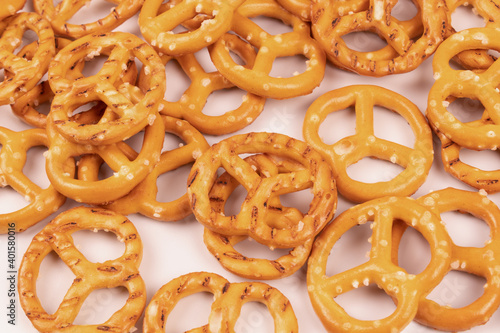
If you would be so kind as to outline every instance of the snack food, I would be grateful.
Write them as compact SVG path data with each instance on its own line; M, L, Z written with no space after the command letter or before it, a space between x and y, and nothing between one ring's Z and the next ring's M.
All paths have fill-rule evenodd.
M312 1L310 0L277 0L283 7L295 15L299 17L303 20L306 21L310 21L311 19L311 9Z
M9 1L9 3L4 6L0 7L0 20L2 20L7 17L16 14L16 12L23 8L26 2L26 0L11 0L13 1Z

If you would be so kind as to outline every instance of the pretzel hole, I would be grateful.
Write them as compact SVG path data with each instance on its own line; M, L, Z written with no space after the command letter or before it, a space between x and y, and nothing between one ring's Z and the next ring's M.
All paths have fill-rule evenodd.
M244 186L240 185L236 187L236 188L231 194L228 198L224 206L224 213L226 216L230 216L239 214L242 205L244 201L248 194L248 193Z
M73 233L72 236L75 247L90 261L94 263L100 263L121 257L125 251L125 244L118 240L118 236L112 232L96 228L93 230L80 230Z
M141 151L144 144L144 131L142 131L135 134L126 140L125 141L126 144L132 148L135 152L139 152ZM164 143L166 142L165 141L171 139L169 138L168 139L164 139ZM168 135L168 138L171 135L166 134L166 138Z
M396 163L372 157L366 157L347 167L347 173L350 178L354 180L366 183L373 183L390 181L399 175L404 170L405 169Z
M36 43L38 42L39 38L36 32L32 30L29 29L24 32L19 44L18 44L16 48L13 52L14 54L18 55L22 48L27 47L31 50L33 50L33 52L29 52L24 58L28 60L31 60L34 53L37 49L37 47ZM32 44L34 45L29 45Z
M238 318L235 325L235 332L249 333L274 332L274 322L272 317L266 305L257 301L252 301L244 304L241 308L240 316Z
M369 31L355 31L342 36L344 42L348 48L354 51L363 52L373 52L381 49L388 45L387 44L386 40L382 38L377 34L373 32Z
M186 186L187 180L193 163L191 163L160 175L157 179L156 183L158 190L156 198L157 202L170 202L175 200L181 196L182 194L186 192Z
M451 13L451 25L456 31L460 31L471 28L484 27L485 25L485 19L478 14L476 9L470 5L466 6L462 5L457 8Z
M428 242L419 231L411 227L408 227L402 236L397 250L398 256L398 260L397 265L407 271L407 273L417 275L424 271L431 261L431 257L430 246Z
M287 78L296 76L305 72L307 67L308 58L301 54L292 56L280 57L276 58L273 64L272 69L269 75L272 77L283 78Z
M99 180L103 180L112 177L115 171L107 164L106 163L102 163L99 169L98 178Z
M463 123L478 120L482 118L484 111L484 107L480 101L476 99L466 98L456 98L447 106L447 110L456 118ZM446 102L442 105L447 105Z
M318 132L320 137L324 143L330 145L335 143L343 138L355 135L356 133L356 116L354 106L352 106L345 109L340 110L329 113L321 124Z
M487 281L482 277L459 271L453 270L446 274L440 284L434 288L427 298L434 301L439 304L444 306L448 305L454 308L460 308L469 305L483 294L484 290L484 286Z
M310 204L313 200L314 196L311 189L306 189L304 190L298 191L284 194L279 196L281 203L284 207L292 207L298 210L303 214L306 214L310 208Z
M249 237L239 242L233 246L235 250L242 254L244 256L248 258L260 258L270 260L276 260L284 256L288 255L291 248L286 249L278 248L272 249L265 245L261 244Z
M51 184L49 180L45 171L45 157L42 155L48 150L47 147L40 146L36 146L31 148L27 151L26 162L23 168L23 174L34 183L43 189L48 188ZM21 158L15 154L14 154L14 158Z
M487 50L487 53L495 59L498 59L500 56L500 52L496 50L492 49L488 49L490 50Z
M194 55L197 61L206 73L217 72L218 72L217 68L216 68L211 59L208 50L208 48L204 48L194 53Z
M418 13L418 9L414 2L410 0L398 0L397 2L392 9L391 14L391 16L401 21L406 21L411 19L415 17Z
M220 116L225 114L231 111L238 109L246 98L247 92L243 90L236 87L232 87L234 88L221 89L213 91L208 97L205 105L203 109L203 114L211 116Z
M214 300L213 294L209 292L197 292L197 293L181 298L170 313L166 319L165 332L168 333L187 332L188 330L203 326L207 324L209 318L211 306Z
M0 206L0 214L5 214L14 212L19 210L27 206L28 200L19 193L9 186L5 186L7 187L0 188L0 202L3 202Z
M124 306L129 296L128 290L124 287L117 287L113 288L106 288L94 290L90 294L85 300L73 323L75 325L94 325L104 323L116 312Z
M466 164L484 171L495 171L500 170L500 157L498 151L488 150L474 151L476 150L470 150L466 148L460 148L460 160ZM496 181L495 179L492 179L492 183Z
M331 250L329 259L327 263L326 272L326 276L332 276L343 272L367 262L369 259L368 254L371 249L371 244L370 242L372 234L371 226L372 222L370 220L369 222L355 226L351 228L340 237Z
M165 100L172 102L178 101L191 84L191 80L182 69L178 62L174 58L167 63L165 67L166 77L166 83Z
M162 151L161 152L163 153L167 151L171 151L179 148L187 144L177 135L172 133L170 133L166 132L165 135L163 143ZM137 147L135 148L140 148L138 147Z
M486 241L490 240L490 229L487 223L481 219L465 212L453 211L441 213L441 217L445 224L446 229L455 244L459 246L470 247L478 247L480 248L484 246Z
M392 110L379 106L375 106L373 109L373 117L374 135L378 138L397 143L407 147L413 147L416 139L412 128L403 116Z
M40 264L38 277L36 281L36 287L37 295L44 310L49 314L54 314L63 300L65 295L75 279L75 276L71 270L54 251L47 254Z
M101 114L96 113L94 112L96 111L91 111L92 109L97 107L99 101L93 101L77 107L72 111L70 116L73 117L77 115L81 117L84 113L88 113L88 116L95 113L95 116L96 117L84 117L85 121L77 121L87 124L97 124L101 118Z
M249 18L263 30L268 33L272 35L284 34L286 33L293 32L293 27L288 23L280 19L268 16L262 15L257 16Z
M395 311L396 307L391 297L382 289L381 289L374 284L369 284L368 286L364 286L362 281L357 281L361 287L351 290L336 297L335 300L351 317L362 320L377 320L385 318L392 314Z
M116 8L116 4L115 4L110 1L88 1L85 5L78 10L75 14L66 21L67 23L74 24L80 26L83 24L87 24L96 21L96 13L111 13L114 8ZM79 28L83 31L86 30L82 27Z
M83 76L86 77L90 77L95 75L102 69L104 64L107 60L108 56L103 54L103 55L96 51L90 51L89 55L87 55L82 72Z

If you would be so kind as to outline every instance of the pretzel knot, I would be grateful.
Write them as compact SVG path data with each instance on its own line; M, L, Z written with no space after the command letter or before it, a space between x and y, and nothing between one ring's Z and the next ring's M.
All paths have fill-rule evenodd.
M435 329L446 331L462 331L467 330L475 326L485 324L500 306L500 226L500 209L485 196L478 193L450 188L433 192L418 199L418 202L432 211L438 216L443 213L451 211L457 211L473 215L487 223L490 228L490 238L482 248L458 246L451 240L451 262L448 271L454 270L466 272L486 278L483 294L473 302L461 308L454 308L441 305L424 297L419 301L418 312L416 316L416 320ZM402 236L407 226L396 224L393 232L394 252L394 262L397 262L397 249Z
M96 145L116 143L126 139L140 131L154 118L165 91L165 73L163 64L154 49L137 37L129 33L113 32L106 34L86 36L72 43L59 52L52 62L49 71L49 83L55 94L51 107L49 119L66 139L76 143ZM136 57L150 73L149 89L139 101L134 102L117 86L123 82L123 78L133 64ZM112 120L107 117L94 124L90 124L83 126L68 119L78 107L94 101L101 101L105 103L115 116ZM76 80L67 76L74 65L81 61L90 59L101 54L109 54L109 57L97 74L89 77L81 77Z
M328 165L317 152L302 142L281 134L270 133L249 133L228 138L213 146L197 160L192 169L188 181L188 195L195 216L200 223L211 230L226 235L247 235L268 246L286 248L300 245L317 234L333 216L336 208L336 189L331 170ZM221 166L244 187L248 194L237 215L228 216L213 209L213 203L224 199L211 196L210 191L217 178L217 170ZM306 214L294 214L288 222L286 228L266 223L266 216L272 209L270 204L273 197L301 190L312 187L313 198L309 210ZM303 165L305 169L263 178L246 162L238 154L266 153L282 158L291 159Z
M231 272L249 279L277 279L291 275L303 266L309 255L314 239L309 239L305 243L290 250L288 254L274 260L245 257L234 249L234 245L244 240L247 236L227 236L209 230L205 227L204 234L204 242L211 253L215 256L222 266ZM284 160L278 161L265 154L248 156L244 161L255 167L260 176L275 176L281 173L285 173L305 169L302 165L291 160ZM222 199L213 202L213 208L219 213L224 211L224 207L229 197L240 184L226 171L225 173L218 177L210 192L210 196ZM279 197L275 197L270 200L268 213L265 218L267 224L273 223L281 228L286 228L289 217L297 214L302 217L302 214L294 208L283 207L279 201Z
M327 329L337 332L354 332L369 331L374 332L400 331L413 320L419 305L419 300L426 296L442 279L446 273L451 262L451 240L438 216L411 198L401 197L386 197L377 199L352 207L340 215L324 229L315 241L308 263L308 277L307 282L309 295L316 312ZM372 244L368 261L349 270L330 276L326 275L327 261L331 250L340 237L351 228L369 221L373 223L373 232L369 240ZM391 260L393 244L391 237L394 220L400 220L418 230L428 242L431 250L431 258L427 267L417 275L409 274ZM395 299L396 309L391 315L379 320L360 320L352 317L335 301L335 297L361 286L367 286L374 283Z
M212 332L233 332L243 304L250 301L260 302L267 306L275 322L275 333L298 333L297 321L292 306L286 297L278 290L266 284L257 282L239 283L229 283L225 278L213 273L198 272L187 274L174 279L161 287L153 297L146 310L144 322L144 333L164 331L168 316L180 299L198 292L211 292L214 297L208 324L188 331L193 333Z
M424 182L430 169L433 159L432 133L425 119L417 107L410 101L398 94L377 86L360 85L341 88L327 93L315 100L306 113L303 129L303 134L306 142L319 151L329 161L333 168L339 192L351 201L362 202L384 196L392 195L405 196L413 194ZM384 107L400 115L408 122L415 136L415 142L413 148L379 138L374 135L374 116L373 109L376 105ZM347 168L365 157L372 157L385 160L399 165L405 169L391 180L374 183L364 183L348 177ZM330 145L323 142L319 135L319 127L329 113L345 109L353 105L355 106L356 120L356 134L346 137Z
M42 77L47 69L50 61L55 54L55 45L54 34L49 23L37 14L23 12L16 15L9 19L7 25L0 38L0 68L4 69L6 78L0 84L0 105L9 104L13 104L17 98L33 88ZM13 53L21 44L24 33L29 30L33 31L37 35L36 48L30 58L24 58Z
M443 41L448 26L446 3L442 1L417 0L415 3L420 11L416 18L406 22L398 20L391 16L392 9L396 2L387 0L370 0L368 8L361 7L359 1L349 1L346 5L326 0L312 0L312 31L314 36L320 43L331 61L339 67L367 76L381 76L412 71L424 60L433 53L439 44ZM373 52L361 52L349 48L341 37L356 31L372 31L387 42L387 47ZM419 26L423 25L423 31ZM355 12L356 8L361 10ZM349 6L354 6L352 10Z
M236 10L232 23L231 30L258 50L257 56L251 68L240 65L231 57L230 50L234 48L233 43L229 38L229 33L223 36L209 48L212 61L217 68L230 82L243 89L257 95L270 98L283 99L309 94L319 85L324 75L326 58L323 51L315 40L310 37L310 29L308 25L297 17L291 14L273 0L258 1L248 0ZM295 56L296 55L303 55L309 60L306 62L307 68L303 73L296 72L292 77L272 77L270 73L275 59L279 57ZM277 19L293 28L293 32L272 35L253 22L250 17L263 16Z
M45 189L43 189L38 186L23 173L23 169L27 161L27 151L33 147L40 146L48 147L49 143L45 131L37 129L32 129L20 132L14 132L6 128L0 127L0 143L2 147L0 154L0 187L10 186L25 198L28 203L28 205L21 209L11 213L0 214L0 233L7 233L9 223L15 223L16 232L21 232L42 220L56 211L65 202L66 198L55 190L52 184ZM75 170L74 163L67 161L60 166L67 173L73 175Z
M146 289L138 270L142 257L142 243L136 229L126 217L101 209L78 207L61 214L52 221L39 233L34 237L23 258L19 271L19 292L21 305L27 316L38 330L44 332L87 330L121 332L128 332L139 318L145 306L146 300ZM58 309L54 314L48 314L43 308L37 296L36 285L40 265L45 257L53 250L76 276ZM105 288L114 288L122 286L128 290L129 296L124 306L116 312L104 323L93 325L74 325L73 322L85 300L93 290ZM103 230L113 232L125 245L125 253L118 258L99 263L90 262L75 246L71 234L80 230Z
M500 78L499 71L500 61L496 60L488 69L475 71L467 70L456 70L451 68L449 62L454 56L465 50L483 49L487 50L492 49L500 51L500 42L497 37L498 30L490 28L475 28L462 31L453 35L446 40L437 51L433 61L434 76L436 80L429 93L427 109L427 117L432 126L457 144L465 148L477 150L490 149L495 149L499 146L500 128L500 95L497 88L500 84ZM455 98L468 98L480 101L484 107L486 115L482 118L491 118L492 122L480 124L476 122L462 122L450 112L447 108Z

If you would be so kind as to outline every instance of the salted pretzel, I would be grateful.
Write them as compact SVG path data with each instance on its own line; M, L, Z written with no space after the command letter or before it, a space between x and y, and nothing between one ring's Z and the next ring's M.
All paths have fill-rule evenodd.
M7 25L0 38L0 68L4 69L6 78L0 85L0 105L13 104L17 98L34 87L47 70L50 61L55 53L55 45L54 34L49 23L37 14L23 12L16 15L9 19ZM23 34L29 30L33 31L37 36L36 47L30 60L13 53L21 45Z
M381 87L365 85L344 87L327 93L315 100L308 110L304 121L303 134L306 142L319 151L329 162L333 168L339 192L351 201L361 202L388 195L398 195L405 196L413 194L424 182L430 169L433 159L433 153L432 132L417 106L403 96ZM412 148L374 136L373 109L376 105L384 107L403 117L409 124L415 136L415 142ZM354 180L347 173L347 167L359 161L365 157L371 157L393 162L405 169L391 180L372 183L366 183ZM330 145L322 141L319 135L319 127L328 114L350 107L354 105L356 116L356 134L346 137Z
M237 275L250 279L263 280L283 278L294 273L304 265L309 255L314 239L309 239L305 243L290 250L288 254L274 260L247 257L235 250L234 245L244 240L247 236L227 236L205 229L203 238L206 246L224 268ZM276 176L278 173L304 169L303 165L287 160L278 161L269 156L261 154L247 157L245 161L255 167L261 176ZM213 207L218 213L223 212L227 200L239 184L229 173L225 173L218 177L210 192L210 197L213 203ZM270 200L269 206L270 210L266 218L278 227L286 227L290 217L297 216L302 219L303 215L297 209L282 206L277 196Z
M265 102L265 98L249 93L243 96L243 100L240 106L236 109L227 112L222 115L217 116L213 116L203 113L203 109L210 95L214 92L220 90L233 88L234 86L217 71L208 73L203 68L196 59L193 53L174 58L166 55L161 56L162 60L165 65L170 61L177 61L191 82L189 87L178 101L174 102L163 100L160 113L166 115L187 120L192 125L202 132L211 135L222 135L237 131L245 127L254 121L260 114L263 110ZM234 42L235 50L251 67L255 59L255 52L251 46L245 43L235 36L227 37ZM149 88L149 75L143 70L139 74L138 84L144 92Z
M71 43L58 53L52 62L49 71L49 83L55 94L51 107L49 119L57 130L68 140L78 144L105 145L119 142L139 132L154 118L165 91L165 72L161 60L153 49L139 38L132 34L120 32L114 32L105 34L86 36ZM123 82L123 78L136 58L151 72L149 88L141 100L135 103L122 93L117 85ZM69 116L79 107L93 101L103 101L117 117L114 119L104 118L97 123L84 126L69 120ZM68 74L74 65L86 58L92 58L100 54L110 54L107 60L97 74L77 79L68 78Z
M0 8L0 20L2 20L7 17L16 14L19 10L23 8L26 2L26 0L11 0L7 3L3 4Z
M138 270L142 257L142 243L139 235L133 224L125 217L112 212L96 208L78 207L60 214L35 236L23 257L19 270L19 295L20 303L27 316L39 332L82 331L93 331L128 332L134 325L141 315L146 303L146 288ZM42 306L36 292L36 284L40 266L44 258L53 250L76 276L72 284L58 308L54 314L48 314ZM123 287L128 290L129 296L124 306L103 323L91 325L77 325L73 324L83 303L94 289ZM102 263L92 263L76 248L71 234L80 230L105 230L113 233L125 244L125 252L119 258L107 260Z
M217 40L225 33L230 30L231 24L231 20L234 11L244 0L214 0L210 1L198 0L191 1L187 0L169 2L162 5L163 0L146 0L141 10L139 18L139 24L141 32L145 39L153 46L165 54L175 56L184 54L193 53L213 43ZM173 33L173 29L187 21L196 17L198 15L206 15L208 18L201 25L198 29L179 34Z
M27 151L33 147L40 146L48 147L49 143L46 135L44 131L39 129L34 129L18 132L12 131L6 128L0 127L0 144L2 148L0 151L0 186L3 187L9 186L24 197L28 203L25 207L11 213L0 214L0 233L7 233L9 223L15 223L15 231L21 232L44 219L56 211L65 202L66 198L55 190L51 184L47 188L43 189L32 181L23 173L23 169L27 161ZM65 161L61 167L68 174L73 175L75 170L74 164L69 161Z
M479 71L463 70L456 70L451 68L449 62L453 57L464 50L489 49L500 50L500 41L498 37L498 30L490 28L474 28L461 31L451 36L440 46L433 59L434 76L436 80L429 93L426 115L431 125L460 146L473 150L495 149L499 146L500 128L500 95L497 88L500 84L500 79L498 72L500 61L496 60L488 69ZM463 122L456 118L447 108L453 98L467 98L479 100L494 123L486 123L479 127L477 123Z
M318 153L303 142L278 133L250 133L233 136L214 145L195 162L188 179L188 195L193 212L197 220L210 230L227 235L247 235L259 242L271 247L287 248L300 245L317 234L329 221L335 212L337 199L335 183L331 169ZM236 215L227 216L214 210L211 202L219 200L210 196L210 191L217 178L217 170L221 166L246 189L248 194L241 207L241 211ZM309 210L303 217L293 215L285 229L266 222L266 216L271 211L270 204L273 197L301 190L311 188L313 197ZM290 159L303 165L305 169L263 178L246 162L238 154L266 153L279 157Z
M312 1L310 0L277 0L277 2L290 12L299 17L303 20L306 21L311 21L311 9Z
M483 294L468 305L458 308L441 305L427 298L421 298L416 320L421 323L439 330L448 331L461 331L468 330L475 326L485 324L500 306L500 209L482 193L466 191L452 188L447 188L433 192L419 198L418 202L432 211L438 216L443 213L451 211L457 211L470 214L487 223L490 229L490 239L486 242L484 247L466 247L458 246L451 239L451 261L448 271L454 270L465 272L478 276L484 277L486 281ZM393 233L394 250L393 254L394 262L397 263L399 242L407 226L396 224Z
M63 0L55 6L53 0L33 0L33 4L35 11L41 15L51 23L52 27L56 34L76 39L90 34L107 33L120 25L139 11L144 0L110 0L108 1L116 5L109 14L93 22L81 24L73 24L69 22L74 15L83 7L88 5L93 0Z
M418 0L414 1L419 11L416 17L406 23L393 18L391 13L396 1L382 0L370 0L368 8L360 11L346 10L343 1L335 2L327 0L312 0L312 28L313 36L318 40L332 62L339 67L367 76L381 76L412 71L424 60L431 55L443 40L447 29L447 8L444 0ZM387 47L373 52L362 52L350 49L341 37L350 33L360 31L372 31L387 42ZM353 3L359 8L359 1L348 2L348 6ZM338 14L341 7L342 13ZM418 26L423 25L423 29Z
M311 38L309 26L299 18L289 12L273 0L247 0L234 13L231 30L258 50L255 62L250 69L235 62L230 53L235 47L228 34L222 36L219 40L209 47L211 58L216 67L230 82L243 89L260 96L278 99L284 99L309 94L320 84L324 75L326 58L318 43ZM307 69L302 73L296 73L291 77L279 78L270 75L273 63L277 57L304 55L307 59ZM273 35L256 25L250 18L258 16L264 16L277 19L292 27L294 31L286 33Z
M314 308L322 323L329 331L342 332L399 332L413 320L421 300L439 283L447 272L451 261L451 240L438 216L413 199L406 197L384 197L360 204L345 211L326 227L316 239L308 263L307 278L308 292ZM326 268L330 251L341 236L350 229L366 222L373 222L373 231L370 239L371 245L368 262L332 276L326 276ZM420 232L430 245L431 257L429 264L422 272L416 275L410 274L392 262L392 252L393 244L391 231L396 220L400 220ZM380 320L360 320L351 316L335 301L335 297L359 287L371 285L376 284L395 300L396 308L392 314Z

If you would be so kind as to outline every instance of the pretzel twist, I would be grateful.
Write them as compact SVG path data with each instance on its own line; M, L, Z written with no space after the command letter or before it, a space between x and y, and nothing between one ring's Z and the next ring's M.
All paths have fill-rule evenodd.
M54 34L48 22L37 14L24 12L15 15L7 21L8 23L0 38L0 68L4 68L7 78L0 83L0 105L9 104L13 104L17 98L35 86L47 70L50 61L55 54L55 45ZM31 59L26 59L13 53L21 45L23 34L29 30L33 31L37 36L36 50L33 53Z
M308 94L321 83L324 75L326 58L324 53L316 41L311 38L309 26L297 17L291 14L273 0L248 0L235 11L231 30L259 50L255 62L251 68L247 68L236 63L231 56L229 50L234 48L232 41L228 38L228 34L223 36L209 48L212 60L217 69L230 81L237 86L256 95L278 99L284 99ZM291 77L272 77L270 74L274 60L279 57L295 56L302 55L308 58L306 70L302 73L296 73ZM250 17L263 16L277 19L293 28L293 32L272 35L254 23Z
M140 10L144 0L109 0L116 5L109 14L104 17L100 18L96 21L82 24L75 24L69 23L70 19L83 7L89 4L90 0L63 0L55 6L53 0L34 0L33 4L35 11L41 15L51 23L52 27L57 34L75 39L91 34L105 33L110 31L117 27L134 15Z
M316 312L327 329L336 332L375 332L400 331L413 320L418 308L419 300L426 296L443 278L451 262L451 240L439 218L413 199L404 197L386 197L367 202L353 207L344 212L325 228L315 241L308 263L307 283L310 298ZM350 229L368 221L373 221L373 230L371 238L372 245L367 262L346 271L330 276L326 276L327 261L331 250L340 237ZM409 274L392 262L392 228L395 220L400 220L418 230L430 244L431 258L427 267L417 275ZM374 283L395 299L396 309L391 315L379 320L360 320L352 317L335 301L335 297L361 286Z
M341 88L327 93L315 100L306 113L303 129L303 134L306 142L319 151L329 162L333 168L339 191L348 199L357 202L362 202L383 196L394 195L408 196L414 193L424 182L432 164L433 156L432 133L425 119L419 110L413 103L402 96L389 90L376 86L361 85ZM392 142L374 136L373 109L376 105L384 107L402 116L409 124L415 136L415 142L412 148ZM348 167L365 157L372 157L385 160L399 165L405 169L391 180L374 183L364 183L350 178L347 172ZM356 134L342 139L330 145L323 142L319 135L319 127L329 113L339 111L353 105L355 106L356 120Z
M19 292L21 305L27 316L38 330L42 332L73 332L85 330L120 332L128 332L139 318L145 306L146 300L146 289L138 270L142 257L142 242L134 226L126 217L101 209L81 207L77 207L59 215L34 237L23 258L19 271ZM76 276L58 309L54 314L48 314L41 305L36 292L36 283L40 265L45 257L53 250ZM94 325L74 325L73 322L86 298L94 289L121 287L125 287L129 291L129 296L124 306L103 323ZM90 262L75 246L71 234L79 230L104 230L112 232L125 243L125 253L118 258L99 263Z
M26 0L12 0L8 3L3 4L5 5L0 7L0 20L2 20L7 17L16 14L19 10L23 8L26 2Z
M476 150L495 149L499 146L500 126L496 124L500 123L500 96L496 89L500 84L500 78L498 69L500 61L496 60L488 69L479 71L463 70L455 70L450 67L449 62L453 57L464 50L487 49L500 50L500 42L497 37L498 30L490 28L474 28L461 31L448 38L437 51L433 61L434 76L436 80L429 93L427 109L427 117L432 126L444 134L454 142L463 147ZM477 123L462 122L446 109L454 98L469 98L479 100L494 123L486 123L479 127Z
M226 236L209 230L205 227L204 234L204 242L208 249L217 259L224 268L237 275L250 279L260 279L264 280L281 278L291 275L304 265L312 248L313 239L309 239L305 243L290 250L288 254L274 260L247 257L235 250L234 245L244 240L246 236ZM256 167L256 171L261 175L275 176L280 173L305 169L302 165L289 160L277 161L266 154L248 156L245 161ZM210 192L211 197L221 199L213 202L213 207L218 213L223 212L227 200L240 183L226 171L216 181ZM279 197L275 197L270 200L270 209L266 217L268 225L272 223L279 228L287 228L288 217L299 216L301 219L304 215L294 208L284 207L279 203Z
M333 216L336 208L336 188L331 169L316 151L302 142L281 134L271 133L249 133L228 138L213 146L197 160L192 169L188 181L188 196L195 216L200 223L211 230L226 235L247 235L268 246L286 248L300 245L317 234ZM314 195L309 210L303 217L293 216L290 220L287 228L280 228L266 223L266 216L270 209L270 198L284 194L311 188ZM210 196L210 190L215 182L218 167L222 167L241 184L246 188L248 194L238 215L227 216L214 210L212 204L220 199ZM305 169L263 178L246 162L238 154L267 153L278 157L291 159L303 165Z

